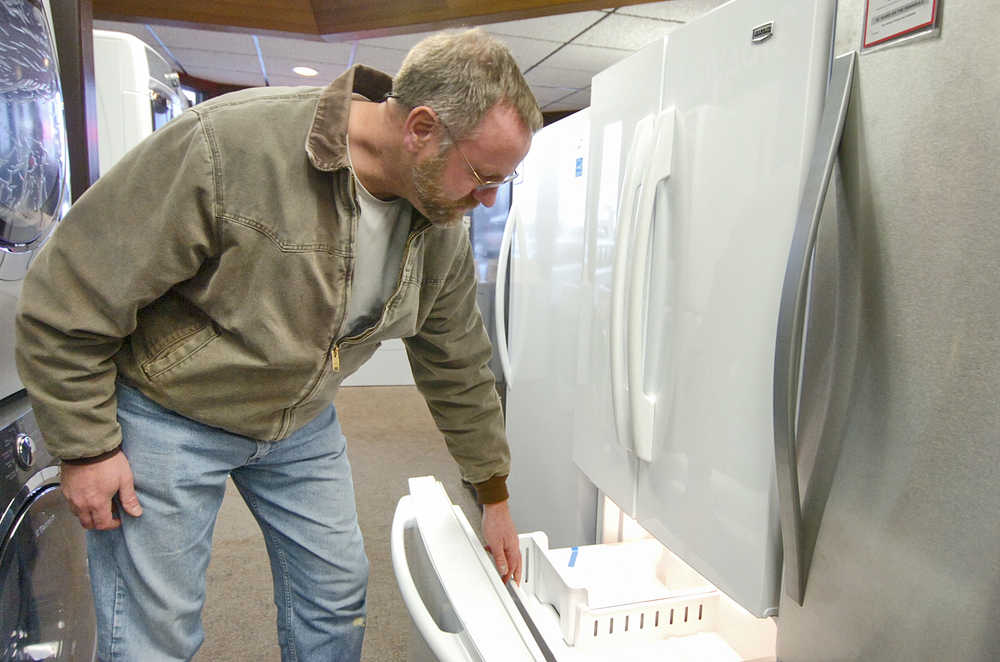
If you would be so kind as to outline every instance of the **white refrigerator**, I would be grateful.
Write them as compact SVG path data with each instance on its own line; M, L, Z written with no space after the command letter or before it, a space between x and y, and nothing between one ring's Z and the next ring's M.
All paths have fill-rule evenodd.
M564 291L576 300L572 326L552 325L553 307L531 306L542 321L519 321L516 295L511 310L511 329L536 328L546 339L511 332L511 357L543 348L523 377L526 393L537 372L563 365L561 374L547 375L550 393L534 392L532 406L508 410L512 452L529 443L523 438L553 405L569 401L571 413L563 414L562 463L570 458L590 481L656 538L620 544L577 546L588 539L550 544L544 530L521 536L526 575L521 586L502 588L475 536L431 477L413 480L394 521L394 566L424 648L415 659L472 660L607 660L772 660L782 560L772 415L778 316L786 267L830 79L836 0L733 0L686 25L595 77L592 85L585 208L562 236L575 238L581 260ZM526 510L578 512L572 493L554 494L547 482L557 477L538 475L511 500L526 499ZM532 256L557 249L532 245L533 232L514 245L513 274L553 273ZM556 363L563 342L576 357L572 367ZM544 129L531 151L553 149ZM522 379L514 368L508 398L517 394ZM545 297L558 282L524 295ZM537 195L559 198L557 186ZM528 513L529 521L554 516Z
M553 547L594 543L597 538L597 488L572 461L575 406L575 376L580 344L578 330L587 314L580 306L583 259L587 180L591 163L588 152L590 134L589 109L584 109L543 128L535 135L530 152L518 167L519 177L514 183L512 207L501 242L495 306L495 346L506 387L506 431L511 449L511 472L508 480L511 514L522 531L545 530Z

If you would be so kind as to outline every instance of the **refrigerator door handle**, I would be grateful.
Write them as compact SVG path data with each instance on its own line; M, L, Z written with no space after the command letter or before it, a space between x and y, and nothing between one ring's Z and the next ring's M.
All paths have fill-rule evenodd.
M645 332L645 313L648 307L647 283L651 262L652 231L655 199L660 182L665 181L671 174L676 108L670 107L657 116L655 124L655 140L645 171L638 207L635 233L633 237L634 253L631 266L628 313L628 386L634 450L638 458L646 462L652 462L653 427L658 394L646 394L643 384L647 339ZM670 215L661 221L663 232L669 232ZM668 394L671 389L663 389Z
M401 594L416 628L438 660L445 661L466 660L470 659L461 643L460 635L442 630L437 625L420 595L412 574L406 557L405 542L405 532L407 528L416 526L417 522L415 502L411 495L405 495L399 500L393 519L391 530L391 555L394 571Z
M513 378L506 331L506 309L505 304L508 263L511 253L512 238L515 231L519 215L519 207L515 201L511 208L504 229L499 250L497 275L494 308L497 349L504 378L508 389L513 388Z
M626 313L627 269L637 208L636 202L641 197L642 173L648 161L654 137L655 117L649 114L636 124L630 149L626 157L626 164L617 214L617 227L612 277L611 309L609 330L610 348L611 388L615 425L619 444L629 451L633 450L631 425L629 421L628 378L626 361L627 323Z
M776 470L784 564L784 584L786 593L799 604L803 602L808 564L803 547L802 514L797 467L796 429L808 283L819 222L840 142L849 103L855 62L855 51L835 58L800 205L782 288L775 350L773 415Z

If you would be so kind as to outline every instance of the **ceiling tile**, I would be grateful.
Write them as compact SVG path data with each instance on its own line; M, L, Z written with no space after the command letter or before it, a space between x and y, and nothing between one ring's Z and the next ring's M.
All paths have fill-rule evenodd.
M266 58L273 57L295 59L302 60L302 64L307 64L311 61L341 64L347 64L350 60L353 43L337 43L300 39L265 36L258 37L262 54Z
M187 69L187 73L192 76L219 83L224 83L233 85L254 86L260 86L264 84L263 76L259 73L243 72L220 68L208 67L202 67L200 66Z
M590 89L588 88L571 94L561 99L554 101L541 109L547 112L574 110L579 110L590 106Z
M292 59L286 58L265 57L264 61L268 79L273 85L276 78L291 79L297 82L282 84L305 85L315 85L324 86L345 71L347 67L347 62L335 63L312 61L301 58ZM296 74L291 70L297 66L309 66L318 71L318 75L311 77L304 77Z
M175 48L202 49L210 45L213 50L231 53L256 54L256 49L253 43L251 35L242 33L214 31L159 25L150 25L150 27L163 42L172 52Z
M398 70L407 51L403 50L391 49L367 45L366 42L359 42L355 60L355 63L364 64L384 72L391 75L395 75Z
M559 87L553 87L537 85L533 85L531 89L540 108L544 108L546 105L561 99L578 91L579 90L570 89Z
M387 48L407 51L424 38L436 33L434 32L423 32L397 36L365 39L360 41L358 45L376 46L382 48Z
M172 59L156 40L144 24L107 21L96 21L95 19L93 26L95 30L106 30L130 34L138 38L152 48L174 67L174 64Z
M256 54L252 55L195 49L179 48L172 48L171 52L188 73L193 68L210 68L224 70L230 70L234 72L247 72L260 74L260 63Z
M531 87L536 85L548 87L557 87L565 89L578 89L590 86L593 73L588 71L553 67L546 64L535 68L524 76Z
M683 24L669 21L632 16L613 14L577 38L573 43L581 45L621 49L635 51L660 38Z
M499 34L495 37L507 45L521 70L526 70L543 60L559 48L561 44L554 42Z
M569 41L575 36L588 28L607 14L599 11L589 11L538 18L489 24L483 26L489 33L561 42Z
M723 4L729 0L669 0L667 1L621 7L615 11L617 15L628 15L684 22L688 22L714 8Z
M543 66L549 66L586 71L592 75L612 65L631 54L634 51L610 48L605 48L573 44L568 44L544 61Z

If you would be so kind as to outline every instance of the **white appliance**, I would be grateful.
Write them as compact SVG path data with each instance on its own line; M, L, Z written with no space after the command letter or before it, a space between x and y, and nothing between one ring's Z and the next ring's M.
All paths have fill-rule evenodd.
M597 489L573 462L574 392L579 330L584 314L580 307L580 287L584 253L583 236L589 166L589 110L585 109L543 128L534 137L531 150L518 169L520 175L514 184L512 209L501 242L495 309L502 312L509 296L508 314L496 314L496 353L500 358L506 390L506 430L511 448L511 471L508 483L512 516L524 531L544 530L555 547L596 542ZM509 285L506 289L508 256L512 255Z
M744 607L769 609L765 576L754 581L726 579L736 564L712 564L713 552L702 548L705 537L717 536L741 550L740 529L781 527L782 584L776 617L745 621L776 625L774 656L783 662L936 662L943 660L986 662L1000 659L1000 572L995 551L1000 545L1000 443L996 393L1000 391L1000 307L995 285L1000 268L996 164L1000 159L1000 128L997 124L1000 13L973 3L895 3L888 0L839 0L835 52L847 53L862 43L866 21L894 27L914 13L938 11L940 32L889 42L858 56L852 81L852 56L835 60L829 94L841 102L825 106L807 174L801 174L796 229L786 240L785 279L772 288L781 301L776 315L770 388L775 464L761 462L770 493L768 505L750 500L749 515L723 515L716 506L743 484L728 461L704 472L699 455L666 435L686 420L663 426L658 396L652 423L654 464L667 450L675 466L664 469L663 487L683 496L682 486L705 493L703 531L688 531L693 522L667 509L648 528L724 590L716 602L732 614L723 594L745 593ZM616 498L643 519L644 501L656 477L633 453L620 457L610 392L598 383L610 380L610 324L601 321L612 307L628 309L612 279L621 195L602 196L591 187L590 195L606 201L588 221L585 306L601 310L581 356L588 356L593 392L582 404L581 434L600 423L607 466L622 476ZM488 659L493 650L477 644L475 609L448 609L453 595L469 600L465 587L445 580L463 536L476 563L489 567L474 536L442 534L454 547L436 554L419 507L412 518L399 518L404 538L423 540L404 551L435 572L414 582L432 607L449 615L434 621L460 652L433 650L437 659ZM568 636L595 630L578 624L587 601L566 581L573 549L549 551L541 567L561 570L563 587L537 617L528 591L525 624L550 647L543 659L585 659L587 647L565 646ZM621 75L620 131L609 124L589 150L620 154L647 111L624 117L644 96L665 98L656 111L674 104L674 127L700 126L704 138L726 107L708 99L692 114L677 104L668 78L662 89ZM635 612L617 615L608 648L590 648L596 659L735 659L750 657L740 633L721 627L664 641L689 650L683 655L656 651L611 640L636 624ZM691 299L667 310L653 287L645 310L696 351L711 340L713 329L691 339ZM697 209L693 191L672 198L670 188L693 152L687 131L677 131L664 195L669 211ZM718 427L731 407L721 384L742 384L735 368L718 375L708 422ZM695 242L701 229L670 236L672 246L728 257L729 242ZM592 172L607 171L607 187L620 186L626 161L594 156ZM690 358L660 350L660 361L673 361L675 383L700 384L682 371ZM773 19L771 44L778 43L785 20L777 11L755 25L761 38ZM716 61L704 54L691 68L709 81L721 73ZM675 42L712 14L674 33L665 47L668 72ZM707 148L693 153L727 173L734 169ZM628 417L644 415L647 403L616 400ZM683 276L697 272L678 252L669 271ZM773 537L764 542L749 558L778 557ZM774 133L763 129L743 136L762 145L774 141ZM731 293L722 277L704 282L703 291ZM848 99L844 84L853 85L841 141L836 126ZM781 164L763 160L756 168L740 168L740 176L759 177L763 167ZM654 372L639 391L651 393L666 372ZM663 250L658 244L662 213L653 218L654 253ZM741 319L728 333L736 341L747 325ZM644 425L630 418L619 426L627 433ZM590 110L592 127L602 125L597 105ZM426 623L418 628L428 642L436 633ZM528 589L536 555L528 548ZM766 84L742 86L746 98ZM547 570L542 585L560 587ZM679 479L700 474L705 486ZM600 572L596 595L608 595ZM524 547L543 548L531 533ZM752 247L753 237L731 235ZM639 613L640 634L650 622ZM415 484L412 499L428 490ZM590 550L577 548L577 564ZM719 370L711 355L705 369ZM680 276L669 280L685 292ZM768 416L753 410L749 421Z
M773 371L780 295L799 204L820 119L830 69L836 0L769 2L735 0L703 16L594 78L591 94L591 142L595 163L588 192L587 245L613 242L614 250L592 251L584 272L585 308L595 314L579 368L581 389L573 456L578 465L619 507L726 593L759 617L776 613L781 555L772 417Z
M103 30L94 30L94 68L98 123L99 160L100 174L104 174L129 150L161 126L181 113L188 104L180 89L179 77L163 57L138 38L130 34Z

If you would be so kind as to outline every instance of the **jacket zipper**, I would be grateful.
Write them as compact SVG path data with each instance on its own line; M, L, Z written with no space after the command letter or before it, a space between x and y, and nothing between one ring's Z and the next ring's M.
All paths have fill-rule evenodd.
M377 323L360 334L335 341L330 351L332 371L336 373L340 371L340 347L345 344L356 344L362 342L373 333L381 324L384 319L388 304L388 300ZM428 225L412 233L407 238L396 284L393 293L389 298L390 301L398 292L402 284L402 280L412 247L413 241L434 226Z

